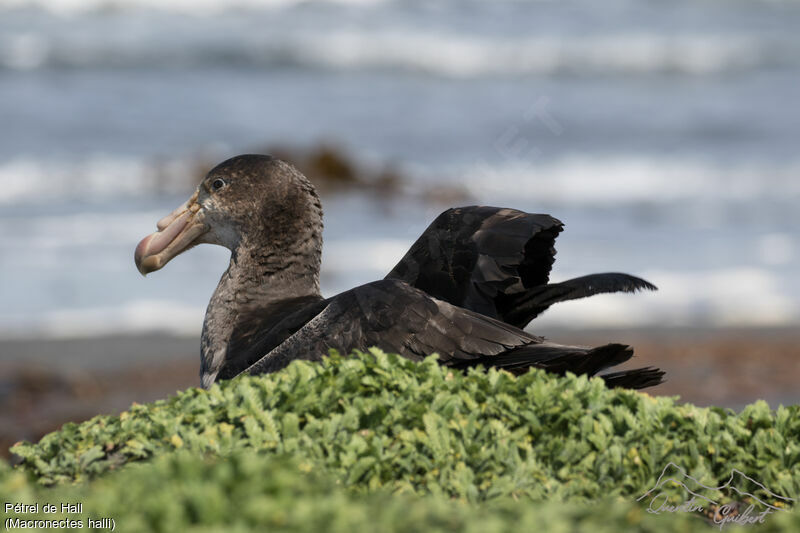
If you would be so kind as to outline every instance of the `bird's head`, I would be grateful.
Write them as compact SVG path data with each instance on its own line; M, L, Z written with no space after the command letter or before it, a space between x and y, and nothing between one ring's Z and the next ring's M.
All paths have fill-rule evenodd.
M217 244L236 252L244 243L257 243L265 252L299 236L302 228L317 224L321 232L321 207L314 188L306 178L288 163L266 155L240 155L225 161L211 170L201 182L189 200L157 223L158 231L141 240L135 249L135 261L138 269L144 275L162 268L173 258L194 246L203 243Z

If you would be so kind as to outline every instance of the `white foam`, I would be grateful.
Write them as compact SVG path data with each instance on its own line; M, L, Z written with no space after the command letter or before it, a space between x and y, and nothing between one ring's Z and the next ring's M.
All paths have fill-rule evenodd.
M655 204L686 200L702 199L711 203L738 201L752 202L761 199L786 199L800 196L800 162L776 163L764 161L739 162L735 165L728 165L693 157L676 158L635 156L595 157L572 155L549 161L533 161L527 163L513 160L495 165L480 161L459 171L458 175L466 176L463 182L476 198L526 198L561 204L615 205L629 203L648 203Z
M645 271L641 276L658 285L659 291L651 293L600 295L585 299L562 303L553 307L533 323L533 329L538 330L552 326L565 327L701 326L736 327L743 326L784 326L800 323L800 303L787 296L779 278L768 269L740 267L720 270L695 272Z
M36 317L0 316L0 336L7 339L39 337L50 338L74 338L91 337L120 334L167 333L178 335L200 336L205 308L201 306L192 306L178 301L148 300L138 300L116 307L107 306L77 309L61 309L44 311Z
M351 239L349 240L330 240L325 243L323 263L325 271L335 275L349 272L364 271L384 274L377 276L382 277L392 269L408 250L411 243L402 239Z
M456 32L450 29L420 29L380 24L351 28L290 26L292 31L279 27L269 32L255 32L247 22L237 21L227 23L237 35L236 40L220 34L212 19L196 19L197 31L187 32L178 26L175 39L163 38L176 24L172 17L155 18L151 15L132 28L121 15L111 12L97 22L83 22L81 34L58 28L29 29L0 36L0 66L15 69L29 69L53 65L87 68L107 66L244 65L259 67L295 65L300 67L344 70L389 69L458 78L566 74L601 76L617 74L636 75L659 73L678 73L696 75L743 71L761 66L785 63L796 64L798 47L794 42L760 39L734 33L717 35L640 33L621 29L612 34L515 36L500 37ZM208 7L229 8L209 0Z
M790 264L795 259L796 251L796 237L786 233L771 233L761 237L758 244L758 249L761 260L764 264L772 266L781 266Z
M4 226L10 230L0 236L0 242L5 247L14 247L42 251L51 249L60 250L85 246L105 245L134 242L143 237L148 230L156 231L154 221L164 216L161 211L152 210L140 212L107 214L108 213L78 213L30 217L3 217Z
M49 40L43 36L29 32L24 32L7 38L0 49L0 64L12 69L27 70L33 69L44 65L47 61L51 53Z
M626 328L648 326L764 327L800 324L800 305L784 294L779 281L768 269L750 268L733 268L710 272L686 272L646 271L642 276L656 283L660 290L654 293L599 295L590 298L557 304L532 323L531 331L546 333L548 328L563 327L575 328L594 327ZM5 338L72 338L100 336L114 334L138 334L164 332L179 335L199 336L205 307L171 300L146 300L138 299L116 307L104 306L90 308L49 310L26 316L0 314L0 337Z
M459 184L466 186L472 195L485 201L522 198L558 204L622 205L632 203L665 203L698 198L711 203L800 198L800 161L779 162L753 161L729 165L694 157L655 157L637 156L593 157L581 155L567 155L554 160L524 162L512 160L491 165L482 160L447 171L435 170L437 180L443 175L459 176ZM0 205L24 202L38 203L75 198L145 197L154 193L178 195L189 193L194 186L196 168L189 157L157 163L135 158L95 155L76 161L17 158L0 164ZM411 176L416 179L428 179L423 176Z
M715 37L692 35L666 36L650 34L627 34L557 37L546 36L500 39L450 33L395 31L376 33L339 31L304 39L307 60L331 67L342 68L388 67L422 71L456 77L472 77L486 75L550 74L559 72L614 73L684 72L690 74L702 74L753 67L768 57L759 43L733 35Z
M130 197L152 195L154 191L165 193L186 193L194 186L191 182L194 170L190 161L174 160L169 164L159 165L139 158L98 154L75 161L18 157L0 164L0 204L12 204L22 202L43 203L56 200L120 196Z
M303 4L308 0L4 0L4 8L27 8L34 7L60 14L78 14L97 11L117 11L127 9L149 9L194 14L214 14L233 9L271 9ZM315 0L319 2L367 6L381 3L385 0Z

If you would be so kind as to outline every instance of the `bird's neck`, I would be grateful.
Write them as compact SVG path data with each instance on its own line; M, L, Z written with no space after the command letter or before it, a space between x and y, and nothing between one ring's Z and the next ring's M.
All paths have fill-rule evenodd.
M252 243L244 241L233 251L228 268L222 277L209 303L204 322L201 352L201 384L206 388L211 386L225 363L233 333L241 317L275 305L284 300L302 297L320 297L319 280L322 240L320 231L308 230L308 235L294 235L290 242L280 243L271 242L268 247L256 239Z

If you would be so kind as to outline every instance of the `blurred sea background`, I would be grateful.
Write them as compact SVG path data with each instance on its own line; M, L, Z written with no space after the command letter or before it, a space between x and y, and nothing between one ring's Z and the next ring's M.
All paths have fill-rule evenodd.
M2 0L0 8L0 367L8 369L0 383L0 401L19 428L19 394L63 388L96 407L142 399L134 393L107 405L86 393L88 374L97 390L134 378L101 378L97 373L137 367L142 383L157 382L155 364L173 364L181 386L195 385L202 315L228 258L227 250L203 245L174 260L165 270L142 279L133 263L133 248L160 218L185 200L204 171L231 155L276 149L299 158L344 161L351 184L322 189L326 220L322 286L326 295L384 276L438 213L453 205L488 204L552 214L565 223L552 276L555 281L592 272L624 271L658 284L660 292L634 295L606 295L559 305L533 323L531 330L563 342L634 339L645 346L641 359L671 371L665 393L733 406L770 394L767 400L797 402L796 379L800 374L795 331L800 321L800 104L800 2L748 0L565 0L419 0L262 1L254 0ZM713 385L722 367L736 379ZM676 363L659 360L672 349Z

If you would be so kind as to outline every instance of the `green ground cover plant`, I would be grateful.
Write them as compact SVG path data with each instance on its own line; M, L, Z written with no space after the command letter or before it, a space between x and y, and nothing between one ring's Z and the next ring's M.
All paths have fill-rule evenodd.
M219 525L235 501L250 510L236 527L247 528L278 519L288 529L314 526L313 519L357 526L361 520L408 526L413 518L446 532L483 524L481 531L503 530L506 526L552 520L552 532L567 524L585 524L599 531L655 528L664 517L651 515L636 498L651 488L670 461L709 486L723 484L734 468L753 477L777 495L800 496L800 406L771 408L759 401L738 412L719 408L702 408L633 391L606 388L601 380L569 375L561 377L535 370L517 378L505 372L474 370L465 374L442 367L432 357L419 364L375 350L344 358L334 354L322 363L295 362L281 373L226 381L207 391L191 389L150 405L137 405L118 416L99 416L81 424L68 424L34 444L20 443L11 450L24 459L19 469L0 469L4 499L19 497L41 498L73 491L106 516L128 504L132 526L162 530L170 519L199 528ZM769 528L800 528L794 511L770 516ZM698 518L670 514L669 527L709 527ZM766 501L772 496L756 484L746 488L755 496ZM677 485L668 489L679 497Z
M715 531L703 520L687 514L652 515L636 502L604 498L592 504L519 499L501 497L485 502L473 503L430 495L393 494L383 488L366 493L349 490L327 472L315 469L291 456L280 454L260 454L251 450L239 450L224 458L202 457L197 453L183 451L167 453L150 462L136 464L88 483L46 488L28 481L24 472L0 469L0 498L4 501L46 502L83 502L82 513L31 514L19 515L26 520L71 518L78 520L113 518L118 531L133 532L275 531L349 533L356 531L406 532L411 531L487 533L506 531L525 531L615 533L622 531L653 533L664 531ZM769 517L757 532L796 531L800 524L797 514L783 513Z

